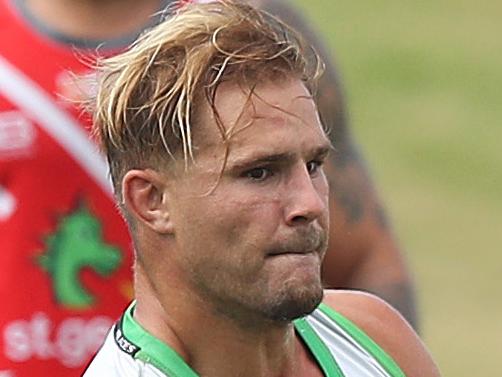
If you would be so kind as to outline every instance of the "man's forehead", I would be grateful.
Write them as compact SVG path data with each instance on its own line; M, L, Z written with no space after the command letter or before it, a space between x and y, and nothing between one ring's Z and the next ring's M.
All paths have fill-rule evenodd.
M228 116L229 121L238 121L238 117L247 116L253 118L272 117L297 116L303 112L299 109L317 111L313 98L301 81L292 79L284 83L265 83L257 85L251 88L233 85L225 86L218 91L216 98L216 107L218 111L223 113Z
M301 125L307 128L313 128L322 133L317 107L311 95L300 80L291 80L285 83L269 83L258 85L252 89L229 83L222 84L217 93L213 107L206 103L201 114L199 127L201 127L200 137L202 144L211 145L224 141L234 144L246 143L249 137L264 137L280 128L290 125ZM297 132L302 131L301 127Z
M221 172L220 168L232 169L247 166L261 162L285 162L300 159L322 158L332 147L321 124L315 103L308 91L300 80L292 81L284 83L257 86L255 91L247 91L236 85L226 85L218 95L213 109L207 102L203 111L199 112L197 122L197 130L194 136L195 163L201 168L215 169Z

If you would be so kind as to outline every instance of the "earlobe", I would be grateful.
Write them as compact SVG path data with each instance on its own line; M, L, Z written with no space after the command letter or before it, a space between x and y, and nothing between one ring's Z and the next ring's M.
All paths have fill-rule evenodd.
M170 216L168 194L166 188L165 178L155 171L150 169L141 170L135 169L127 172L124 176L122 182L122 196L125 207L129 214L135 218L137 222L142 223L158 233L163 234L169 234L173 233L173 225Z

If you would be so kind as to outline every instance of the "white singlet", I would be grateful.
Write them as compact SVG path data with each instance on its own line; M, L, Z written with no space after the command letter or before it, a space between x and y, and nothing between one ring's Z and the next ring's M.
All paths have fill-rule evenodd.
M322 304L311 314L294 321L295 330L315 359L326 377L406 377L402 371L390 356L360 329L346 318L326 305ZM197 373L170 347L144 330L133 318L134 303L125 312L122 317L111 329L104 344L82 377L198 377Z

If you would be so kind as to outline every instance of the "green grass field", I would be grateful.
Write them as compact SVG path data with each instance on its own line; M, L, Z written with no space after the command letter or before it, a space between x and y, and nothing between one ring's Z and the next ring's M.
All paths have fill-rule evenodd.
M502 107L502 2L488 0L398 1L302 0L298 2L323 33L328 46L334 51L343 76L354 132L370 166L377 185L385 200L417 280L422 314L423 336L445 377L501 376L502 358L502 296L499 285L502 279Z

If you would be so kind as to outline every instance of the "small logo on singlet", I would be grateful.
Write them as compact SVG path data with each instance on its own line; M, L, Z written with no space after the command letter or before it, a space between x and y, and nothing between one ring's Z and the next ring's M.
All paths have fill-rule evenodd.
M114 334L115 341L118 347L124 352L134 357L134 356L140 349L141 348L135 345L126 338L121 329L121 321L115 325Z

